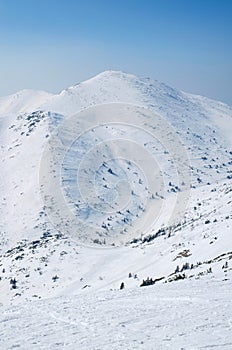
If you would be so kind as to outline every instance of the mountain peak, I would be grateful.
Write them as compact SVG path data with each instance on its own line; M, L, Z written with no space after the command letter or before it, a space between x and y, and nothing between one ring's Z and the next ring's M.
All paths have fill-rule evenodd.
M93 79L110 78L124 78L122 79L129 78L137 78L137 76L133 74L127 73L123 71L111 70L108 70L101 72L93 77L87 80L88 81Z
M142 79L133 74L128 73L121 71L111 70L108 70L101 72L79 83L73 85L69 87L61 92L62 93L65 91L69 91L73 89L74 89L80 85L90 84L99 81L112 81L116 79L117 80L127 80L125 81L133 80L137 80Z

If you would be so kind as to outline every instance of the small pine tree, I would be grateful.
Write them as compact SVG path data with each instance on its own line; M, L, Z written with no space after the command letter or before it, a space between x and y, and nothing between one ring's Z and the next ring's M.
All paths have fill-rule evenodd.
M15 278L13 279L11 279L10 282L10 284L13 286L10 288L15 289L17 288L16 282L17 283L16 279Z

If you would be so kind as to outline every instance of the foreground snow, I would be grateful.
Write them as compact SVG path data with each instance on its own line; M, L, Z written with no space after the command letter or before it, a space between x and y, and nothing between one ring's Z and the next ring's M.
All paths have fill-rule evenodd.
M15 307L1 308L0 323L0 348L5 350L17 348L24 349L71 349L76 350L141 349L151 350L156 349L232 349L232 325L231 282L207 278L200 281L181 281L160 285L128 290L117 290L96 292L83 295L63 296L58 298L36 301Z

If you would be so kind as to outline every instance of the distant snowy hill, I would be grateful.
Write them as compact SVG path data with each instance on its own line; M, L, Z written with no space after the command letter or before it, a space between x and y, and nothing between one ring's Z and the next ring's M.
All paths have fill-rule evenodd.
M84 335L87 329L83 318L79 323L69 311L65 311L65 303L77 303L76 298L84 305L89 302L101 309L100 301L106 305L113 294L115 303L121 304L120 293L127 307L131 300L135 300L135 308L130 319L128 308L125 324L117 314L124 327L130 327L140 316L140 304L148 300L143 316L148 317L152 288L157 288L159 301L163 312L172 312L164 306L165 299L160 299L161 294L177 306L170 293L178 295L181 288L185 288L188 300L180 297L187 309L192 302L201 307L201 283L206 294L208 287L220 291L231 287L232 269L232 246L231 242L232 226L232 108L224 103L176 90L160 82L120 72L106 71L86 81L55 94L25 90L0 99L1 178L0 191L1 198L0 247L0 298L7 316L0 316L0 323L18 319L17 312L24 313L22 305L16 311L4 308L9 304L19 304L28 300L41 324L48 322L44 315L59 304L63 310L50 311L60 325L78 322ZM100 128L90 128L78 141L74 140L75 123L90 115L114 115L127 109L131 125L105 125ZM54 179L57 175L65 198L73 215L89 225L96 227L96 237L80 231L83 227L68 222L70 218L53 208L57 188L53 188L54 198L48 196L46 190L58 183ZM188 167L190 184L180 180L173 155L165 149L165 144L174 145L179 143L188 156L183 168ZM169 213L178 196L188 192L189 201L183 216L173 224L169 220ZM140 218L150 221L153 212L148 211L149 203L155 203L162 208L162 215L153 226L144 231L139 230L137 223ZM54 140L55 134L57 157L51 158L41 183L41 169L44 163L44 153L48 144ZM160 120L163 142L156 142L146 132L148 124L156 122L154 130ZM153 193L145 181L151 174L162 180L162 195L160 187ZM156 174L143 159L148 152L154 156L160 167L160 174ZM64 144L71 145L62 162L62 171L58 174L55 165ZM78 166L82 166L82 180L85 185L85 194L77 187L76 179ZM105 209L109 203L118 202L121 197L126 202L122 210L112 208L111 212ZM121 141L121 148L125 153L125 159L116 156L119 149L113 146L117 140L126 140L128 147ZM111 233L115 227L120 229L121 241L114 242ZM141 168L127 156L134 153L145 167ZM95 329L98 349L107 349ZM224 293L218 303L218 307L228 302L228 294ZM22 328L31 323L31 316L26 313ZM229 325L223 328L227 344L229 340ZM195 300L191 299L191 286L197 290ZM87 319L91 327L100 327L98 320L93 322ZM10 339L11 330L6 327L4 331L6 339ZM137 117L141 122L142 128L133 128ZM151 342L147 348L139 343L134 348L153 349ZM104 140L113 141L105 148L101 146ZM112 320L115 307L113 300L110 306ZM196 328L204 321L196 317ZM91 178L95 180L87 186L85 180ZM123 281L126 291L118 291ZM192 340L188 343L193 347L199 345ZM53 298L59 298L34 302L31 300ZM53 223L50 213L58 223L59 227ZM91 201L88 206L82 196ZM74 338L69 348L74 350ZM125 340L124 348L131 348ZM192 320L189 316L187 330ZM161 341L160 348L167 349ZM40 306L45 314L40 315ZM218 336L216 346L221 342ZM131 327L129 334L134 335Z
M6 97L1 97L0 100L0 115L3 116L22 113L24 112L28 112L36 110L39 104L43 103L50 99L53 95L49 93L41 91L29 90L23 90L11 95L10 95Z

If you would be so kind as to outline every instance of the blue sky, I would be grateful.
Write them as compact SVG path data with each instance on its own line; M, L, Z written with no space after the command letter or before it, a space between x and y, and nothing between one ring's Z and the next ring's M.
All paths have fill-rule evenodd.
M0 95L5 95L24 88L40 89L57 92L107 69L121 70L139 75L154 78L186 91L205 95L232 104L232 1L228 0L94 0L0 0Z

